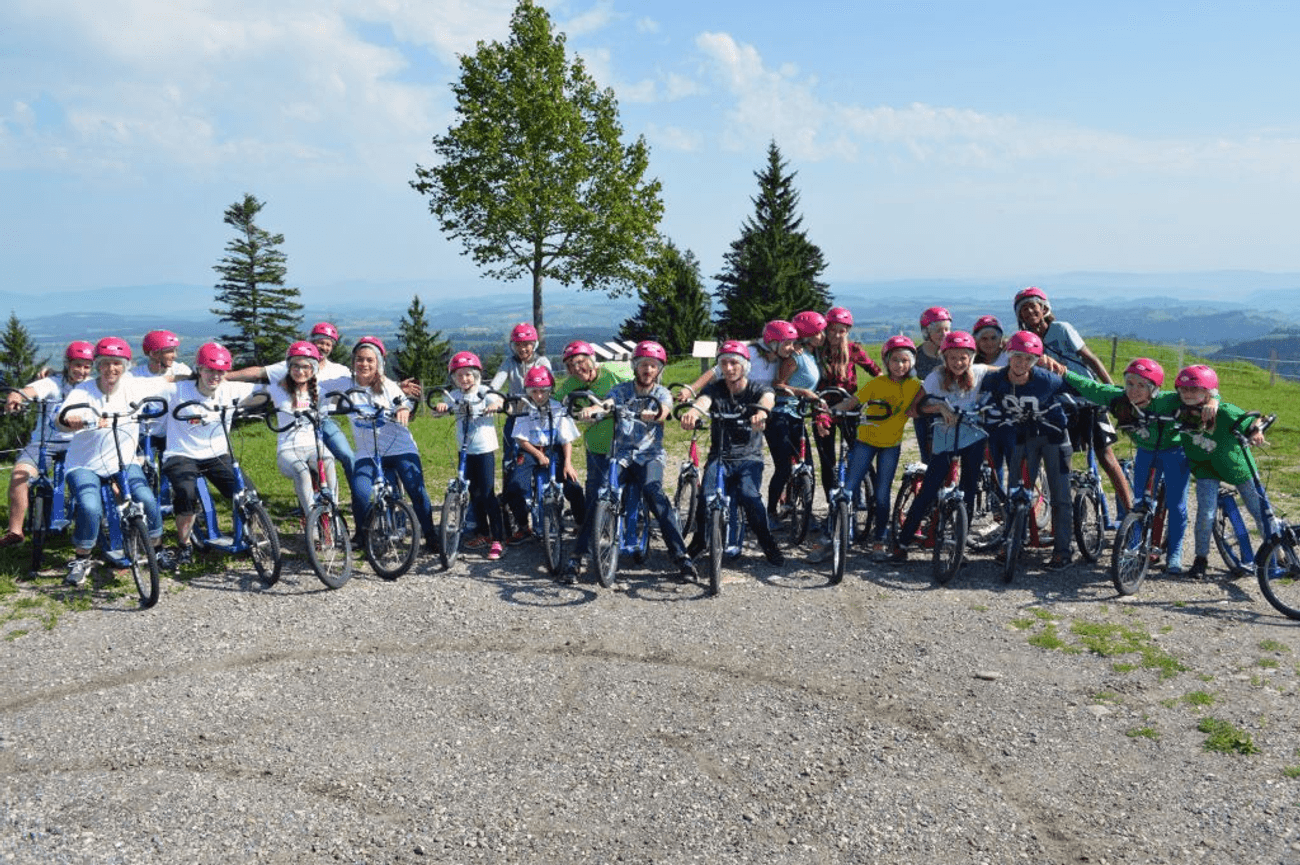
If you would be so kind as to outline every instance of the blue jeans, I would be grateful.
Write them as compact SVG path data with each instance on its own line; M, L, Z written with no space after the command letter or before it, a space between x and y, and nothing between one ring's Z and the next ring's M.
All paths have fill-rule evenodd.
M432 505L425 486L421 462L417 454L384 455L379 462L388 481L395 486L399 483L409 497L425 537L434 537L435 531L432 516ZM365 457L355 462L353 479L351 484L353 513L359 529L365 525L374 484L378 478L379 469L373 457Z
M599 489L606 481L609 469L609 455L601 454L586 450L586 480L584 489L585 511L579 531L573 547L574 551L573 558L580 559L587 552L590 545L590 538L593 528L591 524Z
M723 462L723 482L732 500L744 509L750 531L754 532L760 546L765 552L776 549L776 544L766 517L760 491L763 468L763 462L756 460L749 460L741 462ZM706 523L709 497L717 491L717 464L715 460L709 460L702 469L701 501L705 506L697 507L696 534L692 544L702 544L707 537Z
M1137 448L1134 460L1134 497L1146 496L1146 476L1154 463L1153 487L1158 486L1162 476L1165 484L1164 504L1167 512L1166 536L1167 542L1167 567L1181 568L1183 543L1188 520L1187 494L1190 477L1190 469L1185 450L1179 446L1156 451Z
M901 453L901 445L878 447L859 441L851 449L846 475L846 488L851 500L856 500L858 490L864 478L870 473L874 489L874 508L873 541L883 541L889 528L891 505L891 490Z
M1024 442L1017 442L1010 452L1009 465L1017 487L1021 484L1023 477L1036 478L1040 463L1044 469L1051 500L1053 527L1053 555L1059 559L1070 554L1073 531L1073 508L1069 477L1072 450L1068 442L1057 444L1050 443L1046 436L1026 436ZM1026 468L1024 475L1016 475L1022 465Z
M355 457L350 441L334 419L329 417L322 419L321 428L322 440L330 452L343 469L346 480L351 488L353 481Z
M959 487L962 491L968 513L972 511L986 441L982 438L963 449L936 454L926 463L927 467L921 486L906 515L899 537L894 541L897 545L906 546L912 542L922 519L932 506L947 480L952 458L957 457L960 461Z
M100 489L104 479L91 470L84 468L77 468L67 472L66 479L70 497L76 502L73 541L75 551L84 553L93 548L98 537L103 511ZM128 484L132 493L144 506L149 537L155 541L161 538L163 531L162 516L157 502L139 464L131 463L126 468Z
M913 420L913 425L920 454L920 461L928 465L931 461L933 456L932 447L932 430L936 415L927 414L918 414Z
M678 524L676 511L669 501L662 487L664 464L659 460L642 465L633 463L622 469L620 480L625 489L630 485L640 484L642 495L641 507L648 507L651 515L657 520L662 537L672 560L679 563L688 558L681 530Z
M797 416L779 410L772 413L769 419L765 433L774 468L768 486L767 507L773 513L792 472L792 460L798 456L800 444L804 437L803 420Z
M505 500L517 527L522 528L529 524L528 502L538 478L545 482L550 478L550 467L541 467L533 456L521 450L515 468L508 476L505 489ZM584 487L564 476L560 468L563 458L560 447L547 448L547 455L556 465L556 481L562 485L564 495L574 516L580 520L585 513ZM540 531L540 526L534 526L534 531Z
M1198 558L1208 556L1218 504L1219 480L1198 478L1196 482L1197 516L1194 534L1195 554ZM1261 537L1264 533L1261 519L1260 500L1252 481L1248 481L1235 486L1246 508L1253 518ZM1242 552L1244 563L1251 564L1254 560L1252 547L1248 544Z

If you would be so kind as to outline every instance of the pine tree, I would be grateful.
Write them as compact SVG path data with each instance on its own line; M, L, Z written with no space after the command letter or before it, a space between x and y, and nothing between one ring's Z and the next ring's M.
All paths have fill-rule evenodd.
M765 170L754 173L759 182L759 194L752 199L756 211L742 226L740 237L731 243L730 250L724 257L724 271L714 277L720 283L714 294L718 302L718 333L729 338L749 338L758 334L767 321L778 318L788 319L798 312L810 309L822 311L832 305L828 285L818 279L827 266L821 250L809 240L801 228L802 218L797 212L799 196L793 185L794 173L786 174L786 165L775 142L770 142Z
M254 223L264 204L249 193L225 211L224 221L238 232L226 247L227 255L213 268L222 278L216 285L216 307L211 310L223 322L233 326L233 333L221 334L221 340L236 358L236 365L265 365L280 359L288 345L297 339L302 327L300 293L298 288L285 288L286 257L279 247L285 242L282 234L271 234Z
M661 343L670 356L690 355L695 341L711 339L714 333L709 296L704 287L697 258L690 249L683 252L668 240L652 262L650 279L639 288L641 304L634 317L624 321L619 332L620 339L637 340L651 339Z
M446 367L450 357L450 343L442 338L441 331L431 331L426 315L426 310L417 294L399 323L396 348L392 353L393 371L390 376L397 379L412 378L426 387L444 382L447 378Z
M0 373L6 386L19 388L34 380L42 367L48 363L48 359L38 360L39 347L31 337L30 333L12 311L6 327L0 335ZM21 447L26 441L34 425L35 416L32 412L12 415L0 415L0 448L9 449Z

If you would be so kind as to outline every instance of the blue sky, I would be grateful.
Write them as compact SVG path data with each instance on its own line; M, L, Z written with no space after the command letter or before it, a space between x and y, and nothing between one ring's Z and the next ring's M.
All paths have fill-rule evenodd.
M1076 270L1153 272L1225 269L1300 271L1300 87L1300 10L1291 2L884 2L796 4L617 0L543 4L600 83L615 88L627 135L644 135L651 148L651 173L663 182L665 235L697 254L709 278L748 213L768 141L775 140L796 174L806 228L827 256L829 282L906 277L1024 278ZM475 279L477 271L439 231L423 200L408 188L415 163L431 161L430 139L454 121L449 84L478 39L505 39L514 2L487 0L285 0L272 4L242 0L9 0L0 6L0 288L26 292L172 282L207 285L229 235L221 213L247 190L267 202L262 227L286 234L290 283L307 287L345 280Z

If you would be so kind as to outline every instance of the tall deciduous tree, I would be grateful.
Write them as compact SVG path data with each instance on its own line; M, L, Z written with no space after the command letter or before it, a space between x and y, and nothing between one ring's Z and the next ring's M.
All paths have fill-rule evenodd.
M232 325L232 331L220 336L240 364L264 365L282 359L286 347L297 338L302 326L299 289L285 287L286 257L280 248L284 241L283 234L271 234L257 225L255 220L264 205L251 194L245 194L242 200L231 205L224 213L224 222L236 230L236 235L225 247L227 253L213 269L220 275L215 297L218 306L212 309L221 322Z
M799 311L811 309L823 311L832 303L828 285L818 279L827 266L821 250L809 240L801 227L803 218L797 213L799 195L793 186L794 173L786 173L786 165L775 142L770 142L766 167L755 175L759 182L759 193L752 199L756 212L742 225L741 236L732 243L724 258L724 271L714 277L720 283L714 294L718 301L718 332L726 337L747 338L757 335L767 321L778 318L789 318Z
M714 333L709 295L705 289L698 260L691 250L681 251L670 241L666 241L653 261L649 278L638 290L641 303L635 315L624 321L619 333L621 339L639 340L652 339L662 344L670 356L688 355L696 340L711 339Z
M3 385L19 388L36 378L41 368L47 361L38 359L39 348L24 325L12 311L4 331L0 333L0 373ZM19 447L24 443L33 427L34 416L30 414L0 415L0 448L8 449Z
M431 331L425 309L417 294L399 323L396 349L392 354L396 378L411 378L426 386L444 382L447 377L446 367L450 357L450 343L442 337L441 331Z
M479 42L475 54L461 56L461 77L453 86L459 117L448 133L432 139L438 163L430 167L417 165L412 187L429 198L429 206L444 232L458 240L486 276L503 280L531 276L534 322L545 350L543 283L547 278L616 296L632 292L652 253L662 206L659 181L645 178L649 152L643 138L624 146L614 91L598 88L579 57L567 57L564 34L554 33L548 13L530 0L520 0L512 17L510 36L506 44Z

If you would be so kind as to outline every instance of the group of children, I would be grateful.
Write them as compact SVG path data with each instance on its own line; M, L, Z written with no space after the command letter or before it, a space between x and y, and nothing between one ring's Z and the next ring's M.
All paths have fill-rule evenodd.
M1200 365L1181 370L1169 394L1159 364L1141 357L1128 365L1120 387L1072 326L1055 318L1045 292L1030 286L1013 299L1018 330L1007 339L996 316L981 316L969 332L955 331L949 310L935 306L921 312L919 346L906 336L889 337L880 348L881 366L849 338L854 316L842 306L771 321L755 341L722 340L714 367L681 391L683 429L694 429L711 411L743 416L743 420L713 425L701 492L706 499L720 475L740 505L769 563L785 563L773 532L793 460L805 446L801 399L815 403L814 439L827 498L835 483L836 427L818 393L833 386L853 395L836 409L864 407L848 457L847 486L852 494L870 473L875 491L872 548L876 558L904 561L921 521L958 460L960 487L971 507L980 466L988 457L1009 486L1017 484L1023 463L1032 478L1044 466L1057 527L1072 525L1068 477L1072 453L1085 442L1093 447L1124 511L1132 505L1132 493L1111 447L1118 438L1105 413L1074 409L1075 397L1109 410L1137 445L1136 478L1162 474L1170 518L1167 570L1181 573L1187 486L1195 476L1198 506L1192 575L1205 573L1218 482L1236 484L1250 513L1260 518L1247 449L1237 447L1229 431L1241 410L1219 400L1215 372ZM293 482L300 509L309 511L318 472L336 490L335 465L342 467L359 527L379 471L398 478L412 501L430 552L438 545L418 447L408 427L410 398L419 388L385 376L386 347L378 337L364 336L353 345L350 366L328 360L340 337L332 323L320 322L276 364L233 371L231 353L215 342L199 347L193 371L175 358L180 340L168 331L151 331L144 339L145 358L128 373L132 348L117 337L68 344L63 372L27 384L22 395L54 404L86 405L44 431L48 449L63 459L77 514L68 582L84 582L99 524L99 486L116 471L119 446L131 486L145 504L150 535L160 545L163 519L135 458L141 429L133 420L113 425L102 419L147 396L225 406L265 389L278 412L277 466ZM621 364L601 364L592 345L579 340L566 345L561 356L567 375L558 385L532 325L522 322L509 333L510 355L487 383L480 359L469 351L456 352L447 366L452 385L434 411L465 413L456 425L478 530L464 545L499 560L506 545L530 539L527 498L535 473L555 469L580 528L561 578L577 580L591 536L590 511L614 459L628 481L638 484L682 579L696 576L692 558L703 549L703 507L689 547L662 485L667 460L662 435L674 401L660 379L668 357L660 344L642 341L633 352L631 378ZM162 467L172 486L178 541L176 556L159 547L160 563L188 562L200 476L229 498L236 486L219 412L198 411L181 422L169 414L144 429L163 450ZM927 471L919 492L895 537L890 538L890 495L909 418ZM10 485L9 527L0 547L22 542L27 481L35 475L40 430L16 461ZM324 409L335 392L390 413L383 422L351 416L355 446ZM1181 428L1156 437L1142 414L1181 413ZM1070 563L1070 530L1056 530L1050 569ZM576 390L590 391L596 402L567 415L560 401ZM500 393L525 408L508 414L500 449L494 415L505 406ZM585 444L585 486L579 481L572 450L580 436ZM495 494L497 449L506 468L501 502ZM764 443L774 466L763 500ZM636 413L609 411L635 401L644 408ZM817 561L825 545L815 540L809 557ZM508 536L502 502L514 528ZM574 420L592 421L580 434Z

